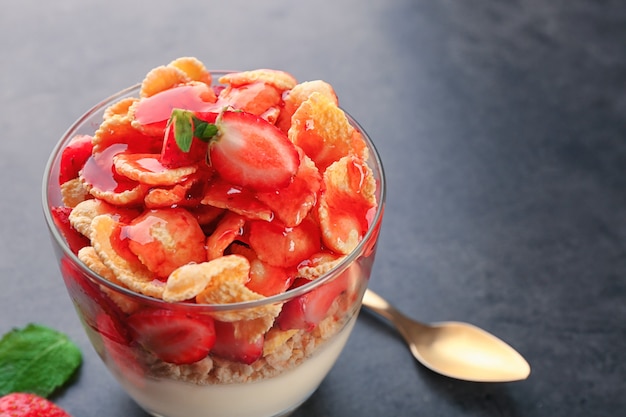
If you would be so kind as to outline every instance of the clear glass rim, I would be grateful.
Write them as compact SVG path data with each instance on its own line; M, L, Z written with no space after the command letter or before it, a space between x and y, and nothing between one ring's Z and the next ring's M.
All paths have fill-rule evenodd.
M386 192L386 181L382 162L375 145L361 125L347 112L343 109L351 124L361 132L370 150L369 156L377 170L380 177L377 183L377 187L379 195L377 208L369 228L354 250L339 263L330 270L320 277L308 283L280 294L264 298L259 300L225 304L200 304L180 302L176 303L171 303L133 291L115 284L91 270L71 250L54 222L50 209L49 193L52 170L65 145L83 123L95 113L123 97L139 89L140 84L135 84L115 93L96 104L76 120L63 134L52 150L45 167L42 184L42 198L43 210L46 224L55 242L65 255L93 280L115 291L159 307L193 309L212 311L227 311L253 308L276 303L282 303L313 290L343 272L362 255L370 239L379 237L373 235L378 232L384 211ZM210 73L214 76L234 72L226 70L214 70Z

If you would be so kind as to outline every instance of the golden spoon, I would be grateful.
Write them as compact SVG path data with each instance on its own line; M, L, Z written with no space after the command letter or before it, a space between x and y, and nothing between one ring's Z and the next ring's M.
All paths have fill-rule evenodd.
M530 367L527 361L513 348L495 336L471 324L459 322L442 322L428 325L414 321L396 309L376 293L368 289L363 298L363 306L390 321L408 344L413 355L419 362L433 371L446 376L462 380L481 382L508 382L526 379L530 373Z

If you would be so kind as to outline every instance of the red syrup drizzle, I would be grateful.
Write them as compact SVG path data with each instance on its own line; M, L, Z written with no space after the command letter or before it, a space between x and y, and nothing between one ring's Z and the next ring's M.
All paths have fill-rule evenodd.
M119 144L114 144L102 151L91 156L84 165L82 172L82 176L86 183L101 191L119 193L134 189L138 183L116 173L114 166L113 159L116 155L127 150L128 145L121 143Z
M330 195L327 201L328 205L332 207L333 215L350 218L358 222L360 229L360 235L363 236L371 224L372 218L375 211L375 207L361 195L359 190L361 190L366 177L365 168L360 161L353 160L347 164L347 176L349 183L349 192L334 192Z
M168 168L161 163L159 159L161 155L155 154L130 154L126 156L127 162L136 168L143 171L147 171L155 173L160 173L166 171Z
M160 127L164 129L173 109L177 108L202 113L206 113L217 112L220 106L212 102L203 101L202 97L203 89L196 86L181 86L161 92L150 97L144 98L137 104L134 115L136 121L142 125Z
M135 264L141 263L137 255L132 252L129 246L130 236L129 238L128 230L129 226L122 224L118 224L110 238L111 244L116 253L123 258L132 263Z

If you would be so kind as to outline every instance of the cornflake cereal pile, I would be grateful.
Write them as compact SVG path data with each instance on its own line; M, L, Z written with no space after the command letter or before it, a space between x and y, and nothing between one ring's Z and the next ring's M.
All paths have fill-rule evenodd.
M298 82L287 72L263 69L221 75L218 86L213 86L212 74L196 58L184 57L150 71L143 80L137 97L124 98L108 107L94 136L76 135L63 151L59 179L64 206L52 208L53 216L69 245L85 265L104 278L131 291L172 303L224 304L260 300L314 280L339 263L363 239L377 206L375 179L367 164L368 150L360 132L353 127L340 107L333 88L325 81ZM139 302L101 286L121 312L129 334L145 350L144 362L148 362L156 374L166 374L197 382L245 381L271 375L302 360L342 325L336 318L351 305L346 295L349 279L339 279L319 288L318 295L297 304L273 304L197 317L172 310L144 309ZM193 335L193 340L167 341L168 332L183 330Z

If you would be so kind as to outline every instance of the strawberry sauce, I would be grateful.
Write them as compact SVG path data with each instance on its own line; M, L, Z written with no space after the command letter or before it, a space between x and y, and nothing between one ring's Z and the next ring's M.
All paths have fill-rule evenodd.
M165 172L168 168L163 165L159 160L159 155L136 154L134 155L128 155L127 159L129 163L142 170L156 173Z
M217 111L218 106L214 103L203 100L203 91L195 86L182 86L175 88L169 89L147 98L142 99L138 104L135 110L135 120L142 125L160 125L165 126L174 108L180 108L200 112L212 112Z
M128 145L124 144L115 144L110 146L103 151L92 156L87 160L82 171L82 176L85 182L102 191L119 193L130 190L136 187L137 183L126 178L116 173L113 165L113 158L118 154L127 150Z

